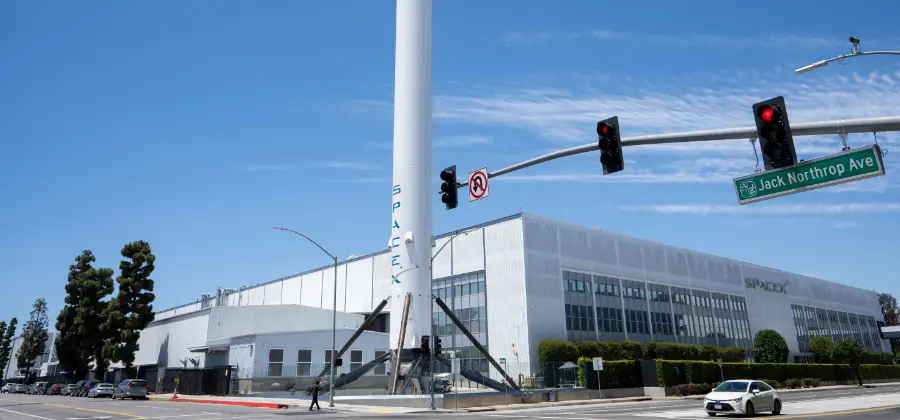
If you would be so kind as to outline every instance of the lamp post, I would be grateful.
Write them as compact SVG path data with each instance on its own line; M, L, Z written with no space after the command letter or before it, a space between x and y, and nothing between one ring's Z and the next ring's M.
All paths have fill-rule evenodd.
M434 355L435 347L436 343L434 326L433 315L431 315L431 330L432 330L430 343L431 349L430 348L431 357L429 358L431 366L429 370L430 374L430 410L436 410L434 396L434 363L432 359ZM464 234L466 235L478 229L470 229L466 230L458 231L449 237L449 239L433 254L430 260L430 269L429 271L433 278L433 261L447 245L451 243L454 238ZM432 314L434 313L434 301L432 295Z
M795 70L795 74L801 74L827 66L830 63L836 61L841 61L848 58L872 55L900 55L900 51L875 51L863 52L859 50L860 39L854 37L850 37L849 40L852 44L850 54L847 54L825 60L821 60L817 62Z
M336 334L336 314L337 310L336 306L337 298L337 283L338 279L337 270L338 259L333 255L312 239L303 234L291 229L280 227L273 227L273 229L290 232L300 236L318 247L323 252L333 259L334 263L333 308L332 341L330 363L329 386L329 407L334 407L334 382L335 370Z

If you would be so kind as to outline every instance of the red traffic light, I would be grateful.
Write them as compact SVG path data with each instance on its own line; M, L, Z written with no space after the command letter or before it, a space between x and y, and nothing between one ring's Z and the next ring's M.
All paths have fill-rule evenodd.
M604 123L598 123L597 128L597 133L602 136L607 136L611 134L612 132L612 127Z
M772 107L767 105L762 107L759 112L759 117L760 115L761 120L767 123L771 123L778 119L779 116L777 111Z

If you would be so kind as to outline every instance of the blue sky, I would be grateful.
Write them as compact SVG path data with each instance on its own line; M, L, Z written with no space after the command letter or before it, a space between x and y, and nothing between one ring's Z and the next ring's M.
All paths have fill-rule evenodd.
M157 256L157 309L183 304L217 288L258 283L326 264L328 259L308 243L270 227L279 224L303 231L341 258L381 250L388 238L391 167L394 18L393 1L4 2L0 10L0 189L4 203L0 220L0 318L25 317L34 298L47 298L53 319L61 307L68 266L83 249L93 249L100 265L117 267L122 244L139 238L150 242ZM434 171L454 163L462 173L484 166L494 170L555 149L593 142L595 121L618 114L624 136L752 125L751 103L784 94L793 122L900 114L900 59L893 57L858 58L797 77L792 69L848 51L850 34L861 38L864 50L900 49L896 24L900 3L884 0L849 5L839 1L755 2L434 1ZM899 295L900 269L896 258L900 233L899 135L879 132L878 142L889 149L886 177L739 207L729 179L755 169L748 141L625 148L627 170L603 178L597 153L581 155L493 179L491 197L445 212L435 196L435 232L442 232L523 211ZM797 138L801 159L840 151L837 135ZM873 144L873 135L850 135L851 146Z

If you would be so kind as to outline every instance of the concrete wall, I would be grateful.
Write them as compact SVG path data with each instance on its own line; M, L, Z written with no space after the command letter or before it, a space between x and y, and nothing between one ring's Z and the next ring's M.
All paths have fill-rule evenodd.
M215 307L210 309L209 323L206 339L211 340L253 334L263 334L290 331L309 331L330 328L332 324L332 310L298 305L255 305L253 306L227 307ZM366 318L361 315L337 312L337 328L358 328Z

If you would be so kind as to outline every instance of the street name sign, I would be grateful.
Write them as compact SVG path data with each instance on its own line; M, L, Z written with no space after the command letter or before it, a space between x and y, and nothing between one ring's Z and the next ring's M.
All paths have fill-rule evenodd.
M799 163L793 166L754 174L733 179L739 204L742 205L811 190L885 175L885 170L879 145L873 145Z

